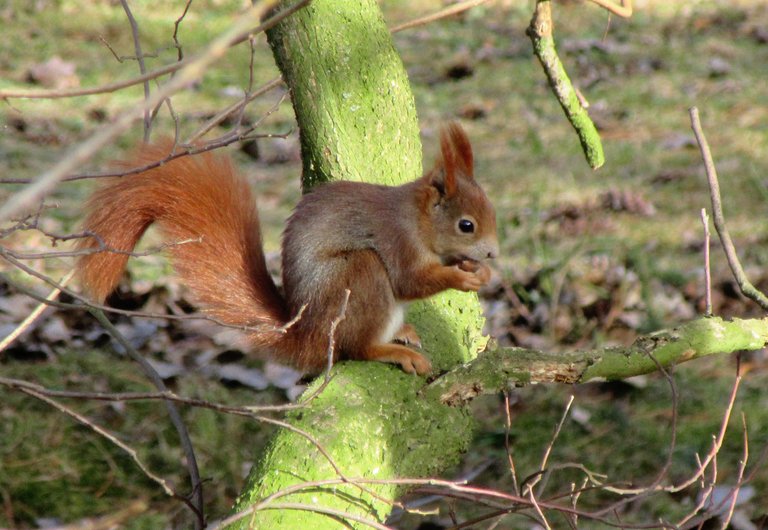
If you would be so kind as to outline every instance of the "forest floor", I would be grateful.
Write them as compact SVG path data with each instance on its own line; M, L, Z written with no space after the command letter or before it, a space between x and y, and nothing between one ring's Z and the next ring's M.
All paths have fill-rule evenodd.
M555 34L566 68L586 99L603 141L607 163L597 172L587 166L577 138L549 90L525 33L532 3L505 0L478 7L462 15L398 33L394 39L411 78L422 129L425 168L435 159L439 126L458 119L467 130L475 150L477 176L496 204L502 249L492 284L481 293L490 333L500 343L557 352L630 343L638 334L673 326L703 313L704 271L701 209L711 207L702 162L689 124L688 107L697 106L720 174L724 212L746 271L758 288L768 289L768 98L768 4L758 1L637 2L633 17L623 21L586 2L555 2ZM678 483L696 471L696 458L707 453L720 426L736 376L736 356L719 356L682 365L668 378L659 373L619 383L535 386L513 391L509 430L502 398L478 399L473 408L479 424L477 439L463 461L447 478L471 477L471 483L509 492L512 484L505 439L510 438L518 480L535 473L571 394L576 399L549 456L551 467L579 464L617 484L649 485L671 456L664 483ZM141 508L124 523L126 528L186 527L190 520L182 503L169 498L111 443L44 403L0 386L0 528L50 526L117 511L141 500ZM119 2L11 1L0 7L0 89L95 86L137 75L137 62L113 56L134 54L129 26ZM283 404L298 394L294 372L247 357L232 337L206 324L118 317L116 326L152 361L175 392L211 401L246 405ZM84 312L50 311L0 355L0 376L28 380L48 387L112 392L153 390L134 365L118 354L109 336ZM74 99L8 99L0 109L0 179L31 179L143 96L141 85L116 92ZM266 116L256 132L287 137L262 138L242 149L229 148L256 190L271 268L277 270L280 229L300 194L298 138L289 101L278 89L253 102L244 116L254 122ZM740 529L768 527L768 469L760 456L768 442L768 355L759 352L741 355L742 380L719 457L715 495L726 495L737 483L746 424L751 455L732 525ZM193 407L183 409L205 481L206 510L213 519L224 516L273 428L251 420ZM182 450L164 409L155 402L123 403L76 401L66 404L121 436L156 473L181 486L186 481ZM173 97L182 132L189 132L242 95L248 84L249 49L234 48L196 86ZM112 301L120 307L147 311L190 310L164 256L155 254L130 262L130 279ZM95 184L87 178L58 186L35 229L16 232L1 243L20 252L51 251L49 234L75 233L83 201ZM136 2L135 11L150 69L169 63L177 56L170 36L184 4ZM207 0L193 3L178 36L188 57L230 24L244 3ZM617 526L679 520L696 506L698 486L675 493L659 493L628 504L614 515ZM49 287L0 263L0 338L16 326L37 304L5 279L45 295ZM759 317L763 312L739 295L717 240L712 241L713 310L718 316ZM485 513L471 503L438 503L440 515L401 515L390 524L401 529L448 527L452 510L460 522ZM390 26L442 7L439 0L382 2ZM142 135L139 126L78 170L78 175L98 170L124 156ZM263 35L255 40L253 60L256 87L278 76ZM35 270L60 279L71 267L71 258L29 261ZM581 470L558 470L547 487L560 491L582 480ZM579 506L587 510L617 500L615 495L600 491L583 497ZM506 516L494 528L535 528L531 519ZM171 118L162 110L154 134L172 131ZM1 203L23 184L0 184ZM582 528L602 528L601 524L582 520ZM552 519L553 527L568 527L564 519ZM492 528L492 519L472 528Z

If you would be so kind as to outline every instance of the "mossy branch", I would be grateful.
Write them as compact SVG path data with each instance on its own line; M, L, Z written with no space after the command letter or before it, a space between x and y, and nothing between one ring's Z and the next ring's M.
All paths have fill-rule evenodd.
M521 386L532 383L556 382L561 383L582 383L597 379L616 380L652 372L662 367L668 367L690 360L719 353L728 353L740 350L758 350L768 345L768 318L748 320L735 319L728 321L718 317L707 317L688 322L670 330L665 330L639 337L629 346L557 354L519 348L492 348L480 354L475 361L448 373L431 384L423 393L428 397L450 405L460 405L481 394L496 393L511 386Z
M587 160L592 169L598 169L604 164L605 158L600 137L595 126L586 109L582 104L557 53L553 35L553 25L550 0L537 0L532 19L526 33L531 39L534 51L544 70L550 86L567 117L577 133Z

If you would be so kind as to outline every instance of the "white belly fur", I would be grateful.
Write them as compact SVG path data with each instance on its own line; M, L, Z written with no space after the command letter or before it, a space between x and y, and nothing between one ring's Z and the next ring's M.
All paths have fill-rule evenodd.
M393 310L389 315L389 319L380 337L380 343L388 343L392 341L396 333L402 328L408 303L401 302L396 304Z

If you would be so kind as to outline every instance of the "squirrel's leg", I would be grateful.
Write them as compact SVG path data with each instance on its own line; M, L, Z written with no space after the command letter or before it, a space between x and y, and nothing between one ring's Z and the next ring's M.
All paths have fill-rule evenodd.
M362 354L362 359L399 364L406 373L410 373L422 375L429 373L431 369L431 365L427 359L421 354L402 345L390 344L371 344Z
M422 346L420 338L415 328L411 324L405 323L395 334L392 341L408 345L412 345L419 348Z
M388 344L394 337L404 337L395 330L407 331L405 337L412 341L418 341L418 336L411 327L403 324L404 305L395 299L390 280L384 265L376 252L372 250L366 249L346 253L339 256L333 267L337 284L350 290L350 296L345 317L339 324L335 334L337 350L341 359L369 360L399 364L405 372L411 373L426 374L430 369L430 363L423 355L402 345ZM326 302L324 298L323 305L334 310L324 309L331 315L336 316L337 304ZM337 299L341 296L338 292L328 296L329 300Z

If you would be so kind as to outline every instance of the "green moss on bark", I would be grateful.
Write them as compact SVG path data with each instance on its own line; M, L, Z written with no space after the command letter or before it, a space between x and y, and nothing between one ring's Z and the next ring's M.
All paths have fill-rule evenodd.
M332 382L313 400L307 409L294 411L285 419L293 426L311 433L339 467L346 478L381 480L410 476L429 476L456 462L459 454L466 449L469 439L465 433L472 431L472 420L465 409L445 407L416 396L424 384L423 380L403 373L395 367L382 366L372 372L366 363L342 363L334 368ZM338 478L337 473L315 445L299 434L283 431L275 440L251 474L245 491L234 508L239 511L274 493L299 484ZM312 488L274 500L327 507L384 521L392 506L382 499L395 499L402 488L393 484L361 484L363 488L375 491L375 496L352 484L339 484ZM240 527L271 528L338 528L338 523L324 516L302 510L269 510L268 506L240 523ZM440 455L435 455L434 440L440 440ZM308 394L321 382L316 380Z
M316 0L268 32L269 42L284 78L292 91L291 96L300 130L305 190L317 183L337 179L361 181L391 185L403 183L421 176L421 147L414 100L406 73L377 4L373 1Z
M551 15L551 0L537 0L533 17L529 26L527 33L531 39L535 54L539 60L544 70L551 88L567 117L577 133L585 156L592 169L598 169L604 164L605 159L600 136L586 109L582 104L572 83L557 53L553 33L553 23Z

